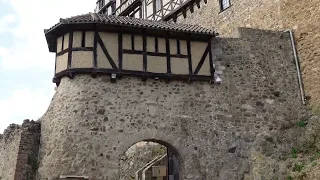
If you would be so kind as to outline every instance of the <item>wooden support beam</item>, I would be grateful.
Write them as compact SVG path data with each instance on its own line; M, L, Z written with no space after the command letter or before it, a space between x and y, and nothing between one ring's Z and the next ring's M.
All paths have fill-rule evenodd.
M144 31L143 36L143 71L147 71L147 44L146 35Z
M192 64L191 49L191 44L190 40L187 40L187 46L188 60L189 74L190 75L192 75Z
M166 51L167 65L167 73L170 74L171 74L171 60L170 53L171 55L170 48L170 44L168 36L165 40L166 44Z
M98 33L97 36L97 41L99 44L102 50L106 56L109 62L113 69L118 69L115 63L108 52L108 51L105 46L100 36L99 35Z
M67 66L69 70L71 67L72 56L72 52L73 38L73 32L71 32L73 31L69 32L69 37L68 52L68 66Z
M121 33L119 33L118 36L118 55L119 65L119 69L120 73L122 71L123 57L123 38Z
M203 65L204 62L209 52L209 47L207 47L200 61L199 62L199 63L196 68L193 74L193 75L197 75Z

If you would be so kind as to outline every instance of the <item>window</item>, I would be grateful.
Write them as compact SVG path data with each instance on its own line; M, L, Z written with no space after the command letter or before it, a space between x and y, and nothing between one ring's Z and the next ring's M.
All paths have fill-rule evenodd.
M162 0L155 0L155 10L156 12L160 10L162 5Z
M220 0L221 11L222 11L230 7L231 3L230 5L230 0Z

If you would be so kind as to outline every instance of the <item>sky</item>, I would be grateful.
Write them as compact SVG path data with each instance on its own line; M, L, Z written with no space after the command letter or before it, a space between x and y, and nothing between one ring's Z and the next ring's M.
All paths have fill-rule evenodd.
M0 0L0 118L0 133L12 123L21 124L24 119L29 119L38 120L46 111L54 94L54 89L55 85L52 81L54 70L54 63L55 57L54 53L49 53L43 30L49 28L59 22L59 18L65 18L90 12L94 10L96 0Z

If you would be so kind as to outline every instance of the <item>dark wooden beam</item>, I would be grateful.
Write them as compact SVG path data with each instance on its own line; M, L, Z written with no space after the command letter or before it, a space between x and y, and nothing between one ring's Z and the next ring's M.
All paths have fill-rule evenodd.
M71 48L71 51L92 51L95 49L92 47L80 47L76 48ZM66 49L58 53L55 54L58 56L60 56L68 52L69 52L69 48Z
M147 44L146 35L147 34L143 33L143 71L147 71Z
M132 50L135 50L135 40L134 42L135 39L133 34L131 34L131 42Z
M97 35L97 39L98 43L106 56L109 62L113 69L118 69L115 63L108 52L100 36L99 35L98 33Z
M99 32L95 31L94 36L94 42L93 47L94 45L93 50L93 67L96 68L97 68L97 53L98 39L98 33Z
M193 75L197 75L203 65L204 62L209 52L209 47L207 47L200 61L199 62L199 63L196 68L193 74Z
M187 40L187 47L188 59L189 73L191 76L192 74L192 64L191 49L191 44L190 40Z
M167 57L168 54L170 57L179 58L188 58L188 55L176 54L159 53L156 52L147 52L146 54L149 56L154 56ZM123 53L126 54L136 54L143 55L143 51L135 50L123 50Z
M81 47L85 47L86 31L82 31L82 36Z
M119 63L118 61L119 65L119 69L120 73L122 71L123 57L123 40L122 35L120 32L118 35L118 55Z
M177 39L177 54L181 54L180 44L180 40Z
M196 0L195 2L199 10L200 6L200 0Z
M79 74L91 74L93 73L110 75L114 73L117 75L118 71L114 69L110 69L98 68L97 69L91 68L76 68L74 69L68 69L60 72L56 74L54 78L53 77L54 82L60 82L60 79L65 76L72 78L76 75ZM125 75L141 77L146 80L145 78L156 77L160 79L162 79L166 81L168 78L168 74L162 73L156 73L139 71L125 70L123 70L122 74ZM171 73L170 78L176 80L185 80L189 81L192 77L192 80L203 81L207 81L212 79L212 77L211 76L197 75L182 75L172 74Z
M60 51L63 51L64 49L64 34L62 37L62 42Z
M214 78L215 68L213 66L213 61L212 50L211 39L208 43L209 53L210 68L210 70L212 78Z
M194 6L191 2L189 5L190 12L193 13L194 13Z
M158 47L158 37L154 37L155 39L155 52L159 52Z
M184 18L186 18L186 8L182 8L182 13Z
M67 66L69 70L71 68L72 56L72 52L73 38L73 32L71 32L73 31L69 32L69 37L68 52L68 66Z
M170 74L171 74L171 60L170 53L171 55L170 49L170 45L169 38L167 38L165 39L166 45L166 51L167 65L167 73Z

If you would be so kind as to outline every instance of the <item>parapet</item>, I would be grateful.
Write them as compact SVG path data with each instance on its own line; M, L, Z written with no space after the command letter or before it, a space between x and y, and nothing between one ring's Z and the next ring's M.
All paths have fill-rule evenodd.
M4 131L3 134L0 134L0 140L4 140L6 142L11 141L16 135L21 133L21 131L26 131L36 133L40 133L41 129L41 125L40 121L36 121L27 119L25 119L22 124L22 125L15 124L13 123L8 126Z

